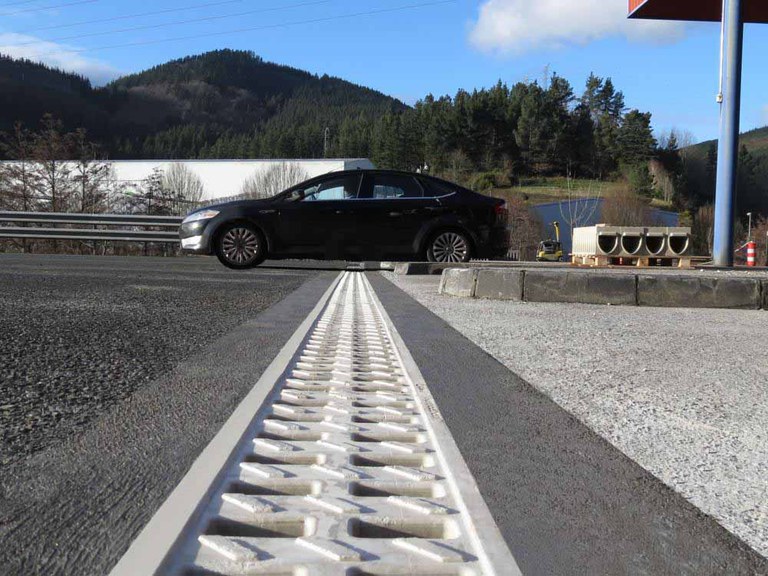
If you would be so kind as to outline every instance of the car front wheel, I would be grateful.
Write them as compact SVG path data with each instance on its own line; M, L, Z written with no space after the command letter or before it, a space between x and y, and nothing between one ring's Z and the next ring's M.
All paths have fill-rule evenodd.
M266 255L264 238L260 232L252 226L244 223L235 223L225 227L217 237L214 247L215 254L221 263L228 268L237 269L246 269L254 267L264 261Z
M427 258L430 262L447 263L455 263L468 262L471 257L471 245L469 239L464 233L456 231L444 231L435 235L429 244L427 251Z

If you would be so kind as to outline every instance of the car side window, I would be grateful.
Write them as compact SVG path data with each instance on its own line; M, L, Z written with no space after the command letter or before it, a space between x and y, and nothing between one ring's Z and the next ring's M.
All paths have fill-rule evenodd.
M360 178L356 175L348 175L323 181L309 188L303 190L301 201L305 202L320 201L334 201L355 199L358 194L359 182Z
M373 182L372 199L422 198L423 196L423 191L420 184L412 177L400 175L374 175Z
M453 194L457 191L449 186L448 182L443 182L439 180L425 179L427 184L425 191L425 196L438 198Z

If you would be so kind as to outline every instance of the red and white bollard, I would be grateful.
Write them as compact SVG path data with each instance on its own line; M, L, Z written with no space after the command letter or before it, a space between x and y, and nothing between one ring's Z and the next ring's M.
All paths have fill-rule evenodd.
M751 241L746 243L747 261L747 267L756 267L756 252L757 248L756 243L757 242Z

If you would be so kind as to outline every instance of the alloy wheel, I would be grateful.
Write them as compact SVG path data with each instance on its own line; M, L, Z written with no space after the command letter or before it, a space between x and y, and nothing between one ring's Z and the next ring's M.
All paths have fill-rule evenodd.
M257 234L252 230L246 227L234 227L226 232L222 238L221 243L221 252L226 259L233 264L242 266L253 262L259 255L261 251L260 240Z
M432 245L432 254L436 262L458 263L466 261L469 251L468 241L461 234L454 232L445 232L436 237Z

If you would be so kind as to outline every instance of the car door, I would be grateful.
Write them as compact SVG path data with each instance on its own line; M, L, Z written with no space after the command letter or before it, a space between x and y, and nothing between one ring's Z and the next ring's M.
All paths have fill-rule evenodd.
M418 233L425 222L436 215L441 209L440 203L433 198L427 196L423 187L417 178L408 174L388 173L373 173L365 176L360 195L360 201L356 203L354 208L360 240L370 258L377 258L409 254L414 252Z
M355 223L350 204L358 195L361 178L359 174L336 174L320 180L315 180L305 188L295 190L284 198L277 207L276 232L281 253L299 255L322 255L332 258L337 257L341 258L349 248L354 246L355 236Z

